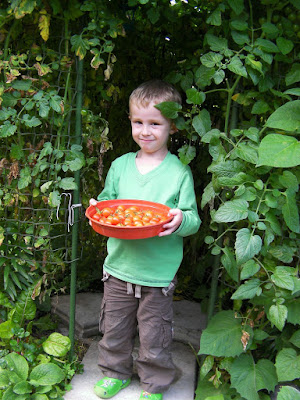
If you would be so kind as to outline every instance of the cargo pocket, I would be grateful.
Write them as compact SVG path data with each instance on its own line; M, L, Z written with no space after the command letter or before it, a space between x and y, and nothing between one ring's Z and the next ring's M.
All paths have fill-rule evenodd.
M104 318L105 304L106 303L104 299L103 298L101 305L99 321L99 329L100 333L104 334L105 328Z
M167 314L169 315L164 315L162 316L162 320L163 340L163 344L162 342L163 348L166 348L171 345L173 337L173 328L172 317L172 313Z

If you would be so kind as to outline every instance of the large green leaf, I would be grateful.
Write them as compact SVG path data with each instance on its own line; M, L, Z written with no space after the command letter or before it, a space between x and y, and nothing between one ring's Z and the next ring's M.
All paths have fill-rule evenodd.
M300 164L300 142L296 138L289 136L278 134L270 134L263 138L258 149L258 153L259 157L258 164L281 168L287 168L296 166Z
M18 323L21 325L23 324L25 320L32 320L35 318L36 312L36 304L33 299L32 301L31 295L31 291L29 290L26 292L22 292L17 302L15 307L15 311L12 318L14 322Z
M281 304L273 304L269 309L267 313L268 319L281 331L282 331L285 325L287 317L288 311L286 306Z
M159 109L163 115L167 118L172 119L174 119L178 117L178 111L180 111L182 107L179 103L174 102L170 101L166 101L155 105L155 108Z
M65 375L62 369L55 364L51 363L46 363L48 364L41 364L35 367L32 371L30 375L30 383L31 383L38 386L38 385L45 386L51 385L55 385L61 382L65 377Z
M246 262L251 259L260 252L262 245L262 240L259 235L255 235L247 228L241 228L237 233L236 237L235 248L236 256L238 264L242 264Z
M282 386L279 391L277 396L277 400L300 400L300 394L299 390L293 387L286 386Z
M258 279L253 279L248 281L247 281L243 284L235 291L231 297L231 299L235 300L250 299L254 297L257 293L260 287L261 281Z
M223 356L228 357L233 357L243 353L243 346L241 340L243 334L242 331L246 327L242 327L240 319L236 318L234 311L222 311L213 316L209 322L207 328L201 333L200 347L199 354L208 354L219 357Z
M300 357L294 349L290 348L283 348L277 355L275 364L277 372L279 382L292 381L300 378Z
M277 286L292 291L294 288L294 282L293 278L289 272L287 271L285 267L283 267L278 266L275 270L274 274L271 275L271 279L275 284Z
M25 358L22 356L16 353L11 353L7 355L6 354L5 358L8 368L10 371L10 378L11 382L16 383L26 380L28 376L29 367L27 362Z
M230 222L239 221L247 218L248 216L248 202L242 199L234 199L236 200L228 201L221 206L220 207L216 212L213 217L214 220L219 223L226 222Z
M59 357L66 355L68 351L69 351L71 347L71 343L69 338L68 337L56 332L54 332L44 341L42 345L45 352L49 354L54 356Z
M256 364L251 356L247 354L241 354L233 363L230 370L232 386L240 393L242 397L248 400L259 400L260 398L258 392L259 390L266 389L269 391L273 391L277 383L276 371L274 365L271 361L264 359L259 360L257 364Z
M291 101L286 103L273 112L267 120L265 126L270 128L279 129L290 132L300 133L300 100Z

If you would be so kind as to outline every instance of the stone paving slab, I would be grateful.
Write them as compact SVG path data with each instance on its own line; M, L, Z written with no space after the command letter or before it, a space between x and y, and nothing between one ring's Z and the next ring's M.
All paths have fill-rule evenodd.
M189 344L197 351L199 350L200 336L202 331L206 326L207 317L201 310L201 304L185 300L173 301L174 317L174 340ZM100 307L102 299L102 293L80 293L76 295L75 335L79 338L88 338L99 334L98 324L99 320ZM52 298L52 312L59 316L63 324L68 326L69 322L69 307L70 295L63 295Z
M174 362L180 372L180 378L170 388L164 395L164 400L193 400L196 381L196 359L194 354L189 346L178 342L174 342L172 352ZM97 365L98 350L97 348L99 337L93 339L88 351L83 359L84 371L83 375L76 375L72 380L72 390L67 393L64 397L65 400L100 400L93 392L93 387L96 382L103 377L102 373ZM141 392L138 376L134 374L131 384L114 396L114 400L138 400ZM138 343L135 348L133 356L136 358L138 349Z

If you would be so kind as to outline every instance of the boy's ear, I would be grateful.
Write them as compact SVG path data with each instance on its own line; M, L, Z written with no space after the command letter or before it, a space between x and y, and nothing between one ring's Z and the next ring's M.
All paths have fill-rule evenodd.
M170 131L170 135L174 134L174 133L178 132L178 130L176 126L173 122L171 122Z

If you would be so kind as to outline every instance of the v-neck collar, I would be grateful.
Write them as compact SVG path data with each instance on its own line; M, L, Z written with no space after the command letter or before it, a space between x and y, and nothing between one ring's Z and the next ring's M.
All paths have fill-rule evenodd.
M135 174L137 179L142 183L146 183L147 182L154 177L159 174L161 169L167 161L170 156L171 153L168 151L163 161L156 167L152 169L152 170L145 174L140 173L140 172L137 167L136 163L136 159L138 152L134 153L132 153L132 161L131 166Z

